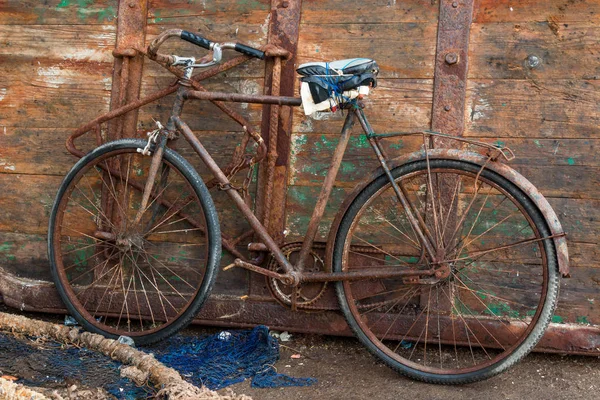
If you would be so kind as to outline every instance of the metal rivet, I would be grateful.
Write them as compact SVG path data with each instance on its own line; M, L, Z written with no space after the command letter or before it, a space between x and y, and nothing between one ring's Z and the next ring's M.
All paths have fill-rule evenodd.
M457 8L459 4L458 5L458 1L457 3L456 1L452 3L452 7L455 8Z
M281 4L282 7L284 8L288 8L289 4L289 2L287 1L283 1Z
M445 111L447 112L451 110L451 106L450 105L446 105L444 108Z
M134 8L135 7L135 3L131 2L133 3L129 3L128 5L130 8Z
M537 56L533 55L529 55L527 59L527 63L530 68L535 68L540 65L540 60Z
M458 63L459 58L457 54L452 52L451 53L447 53L445 57L445 62L450 65Z

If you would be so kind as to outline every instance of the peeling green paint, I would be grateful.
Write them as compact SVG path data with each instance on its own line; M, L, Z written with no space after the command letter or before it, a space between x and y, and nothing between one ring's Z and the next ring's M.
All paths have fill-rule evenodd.
M560 316L556 315L555 314L552 318L552 323L564 323L564 318Z
M153 23L155 23L163 21L163 18L160 17L160 13L161 14L159 10L155 10L154 13Z
M590 323L587 317L585 316L579 316L576 318L576 322L580 324L585 324L589 325Z
M98 21L101 22L105 20L109 22L113 20L115 18L116 14L116 13L115 9L111 6L99 10L98 15Z
M10 242L6 242L2 244L0 244L0 252L6 252L10 250L13 246Z
M542 146L539 140L534 140L534 144L538 147L542 147Z
M510 307L507 303L503 303L493 303L487 305L488 310L484 311L486 313L498 316L508 316L514 318L519 318L519 312L510 308Z
M573 165L575 164L575 160L573 158L569 158L568 157L567 162L569 165Z

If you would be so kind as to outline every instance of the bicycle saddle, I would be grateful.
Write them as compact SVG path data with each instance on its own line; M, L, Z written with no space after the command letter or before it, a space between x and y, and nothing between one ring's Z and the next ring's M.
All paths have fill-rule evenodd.
M366 58L354 58L327 62L313 62L300 65L297 71L301 76L301 94L306 115L314 112L328 109L335 111L339 105L359 96L368 94L368 89L377 85L376 78L380 68L374 60Z
M368 72L376 74L378 73L378 65L374 60L366 58L354 58L350 59L338 60L330 62L311 62L300 65L297 71L300 75L307 76L328 76L351 75L359 75Z

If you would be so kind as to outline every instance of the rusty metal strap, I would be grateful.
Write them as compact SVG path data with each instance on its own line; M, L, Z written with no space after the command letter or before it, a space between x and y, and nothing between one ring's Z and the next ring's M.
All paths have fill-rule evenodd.
M441 0L440 5L435 66L434 90L432 116L432 130L456 136L462 136L464 129L464 113L468 64L468 52L470 28L472 20L474 0ZM436 144L443 144L444 140L436 140Z

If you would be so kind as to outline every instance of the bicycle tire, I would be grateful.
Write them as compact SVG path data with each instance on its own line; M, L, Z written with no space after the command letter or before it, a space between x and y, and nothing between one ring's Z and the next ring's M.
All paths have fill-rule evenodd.
M178 153L166 147L147 207L142 210L142 196L152 158L139 153L136 149L145 147L146 141L135 139L123 139L101 145L80 159L68 173L61 184L50 215L48 243L48 251L52 274L57 290L67 309L84 329L111 338L128 335L139 345L151 344L166 338L188 325L208 298L214 284L221 255L221 238L217 212L207 188L194 168Z
M446 278L416 283L406 279L375 279L352 282L335 282L340 307L353 333L373 355L398 372L414 379L437 384L462 384L487 379L506 370L521 360L538 343L550 321L558 298L558 267L556 251L544 218L533 202L513 183L493 171L465 161L432 159L403 164L392 170L392 175L435 236L434 243L443 243L449 274ZM333 272L342 272L361 267L389 265L401 268L428 269L430 263L408 222L386 176L382 175L368 184L353 200L340 222L333 249Z

